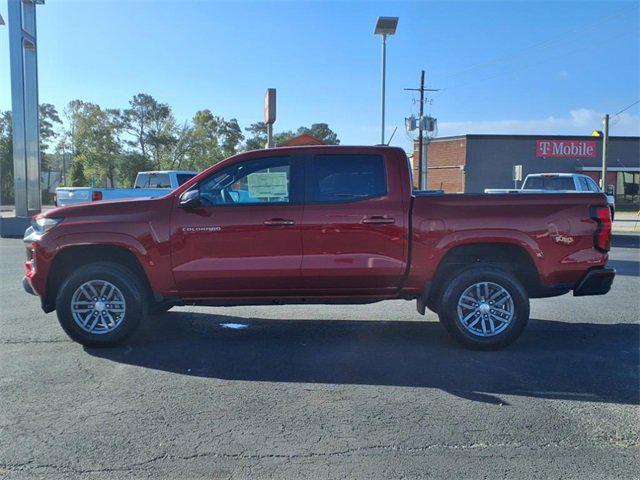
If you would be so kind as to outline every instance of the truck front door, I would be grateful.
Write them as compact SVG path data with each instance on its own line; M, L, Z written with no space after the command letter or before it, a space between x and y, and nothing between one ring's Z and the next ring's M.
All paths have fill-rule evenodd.
M272 156L239 162L214 173L192 188L200 191L200 205L194 209L181 207L177 198L172 217L172 256L174 277L181 295L185 297L277 295L300 287L302 252L301 239L303 164L290 156Z

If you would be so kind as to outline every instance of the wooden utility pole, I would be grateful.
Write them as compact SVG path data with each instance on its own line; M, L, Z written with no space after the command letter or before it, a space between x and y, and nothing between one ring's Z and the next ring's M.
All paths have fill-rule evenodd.
M420 88L405 88L406 91L418 91L420 94L420 102L418 124L418 134L419 176L419 186L420 190L427 190L427 162L426 147L423 136L424 124L425 120L424 115L425 92L430 91L438 91L438 89L429 89L425 88L425 71L421 69L420 84Z
M418 148L419 156L419 160L420 190L427 190L426 169L426 165L423 165L423 161L424 157L423 152L423 127L424 105L424 83L425 71L421 69L420 90L420 97L419 120Z
M606 182L607 166L607 151L609 131L609 114L606 114L603 121L604 125L603 137L602 150L602 168L600 186L602 190L606 193L607 186Z

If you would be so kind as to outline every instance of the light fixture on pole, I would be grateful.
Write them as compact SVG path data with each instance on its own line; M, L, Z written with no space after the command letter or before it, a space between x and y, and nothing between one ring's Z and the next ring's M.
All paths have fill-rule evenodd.
M378 17L375 29L373 34L382 36L382 70L381 115L381 144L385 144L385 92L386 70L386 37L389 35L394 35L396 31L398 22L398 17Z

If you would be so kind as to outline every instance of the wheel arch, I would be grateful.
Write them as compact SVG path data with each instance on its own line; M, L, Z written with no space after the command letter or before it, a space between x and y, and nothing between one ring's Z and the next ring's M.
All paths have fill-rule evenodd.
M529 251L521 245L508 242L477 242L460 244L452 248L441 258L429 287L425 289L426 305L432 310L437 311L440 297L449 278L453 275L465 269L480 265L486 265L500 268L513 274L523 286L530 297L540 296L541 288L539 272Z
M90 245L69 245L59 249L52 262L47 280L46 296L43 300L43 307L47 312L54 311L56 298L60 286L70 273L85 265L99 261L115 263L127 269L139 278L147 292L152 298L156 297L151 287L147 275L139 258L132 250L124 246L118 245L92 244Z

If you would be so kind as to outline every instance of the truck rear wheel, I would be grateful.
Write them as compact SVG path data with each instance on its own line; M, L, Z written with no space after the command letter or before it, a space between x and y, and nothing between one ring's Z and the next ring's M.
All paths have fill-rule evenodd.
M146 315L147 311L144 289L139 278L125 267L111 262L97 262L83 266L69 275L64 281L58 291L56 306L58 319L65 332L75 341L89 347L105 347L118 345L127 339L137 328Z
M468 348L488 350L503 348L517 339L525 328L529 318L529 298L521 283L511 274L501 269L487 265L473 267L461 271L452 277L442 294L439 311L440 321L455 340Z

